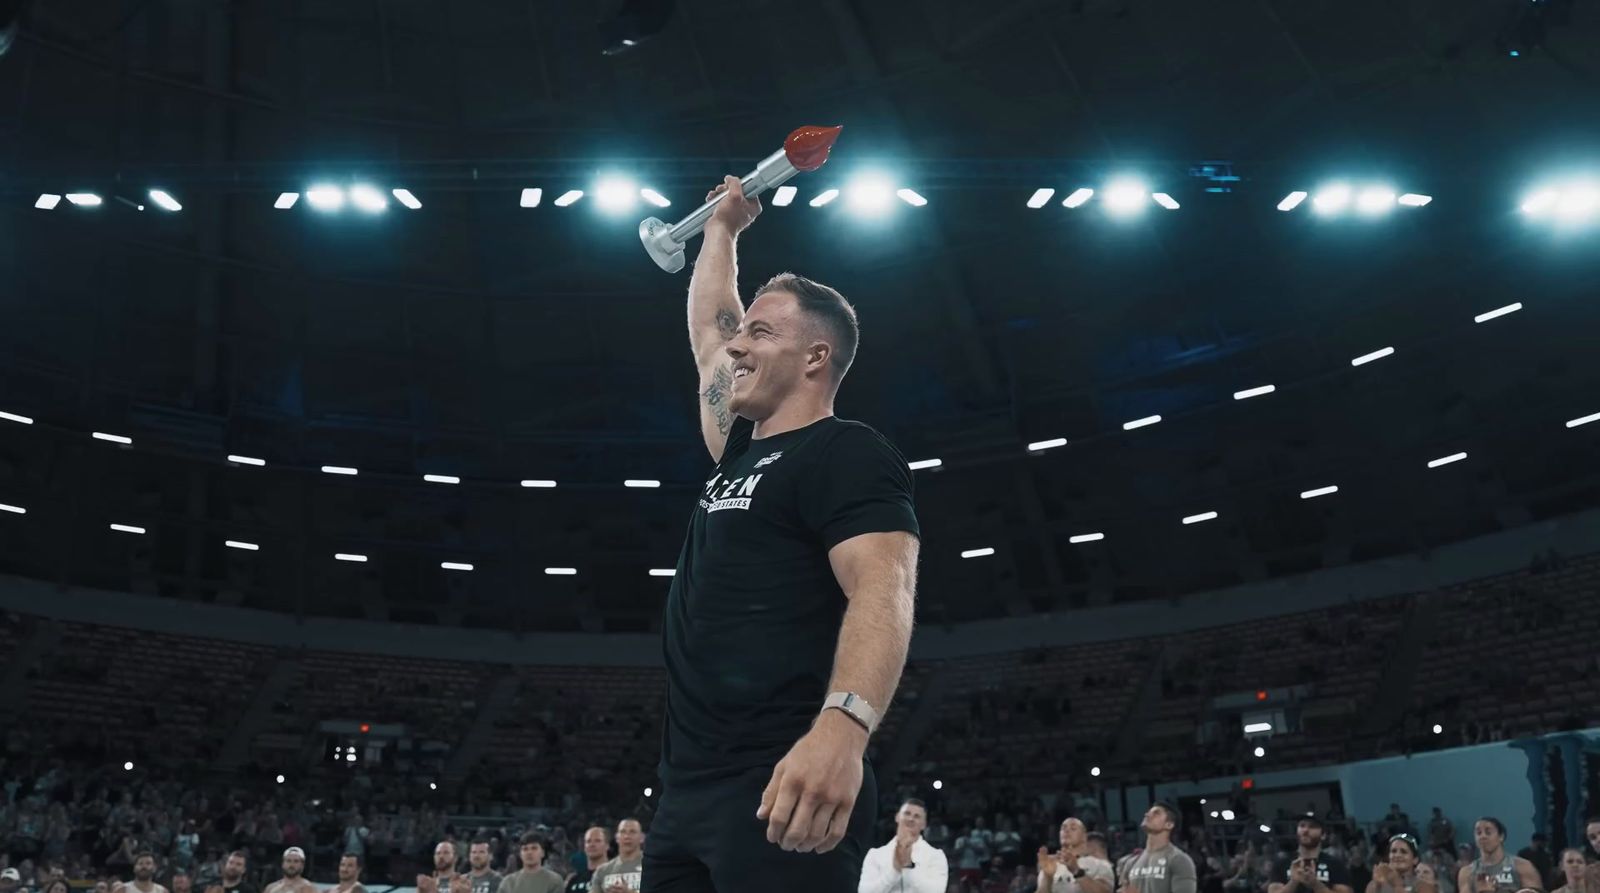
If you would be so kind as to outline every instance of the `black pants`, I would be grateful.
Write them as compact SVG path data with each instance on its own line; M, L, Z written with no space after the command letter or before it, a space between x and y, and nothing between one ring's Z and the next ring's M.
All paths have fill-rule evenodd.
M642 869L643 893L856 893L864 856L868 851L877 809L877 788L871 763L864 763L863 783L851 816L845 838L827 854L788 852L766 840L767 822L754 817L771 774L766 768L710 784L667 786L647 836Z

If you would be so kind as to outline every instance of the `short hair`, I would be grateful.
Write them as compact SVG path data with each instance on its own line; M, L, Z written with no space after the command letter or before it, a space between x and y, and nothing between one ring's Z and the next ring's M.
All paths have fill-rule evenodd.
M144 858L149 858L153 861L155 861L155 855L153 851L149 850L140 850L134 854L134 862Z
M1600 815L1596 815L1590 817L1585 820L1585 826L1596 824L1600 824Z
M363 857L359 853L353 852L345 852L341 854L340 860L347 858L354 859L359 867L364 865Z
M235 850L228 853L226 859L230 860L235 857L236 857L248 863L248 855L246 851L242 850Z
M472 839L469 846L483 845L492 847L492 841L489 837L480 836Z
M830 361L835 384L842 379L853 363L859 344L859 323L856 311L840 292L830 287L790 272L784 272L773 277L756 291L752 300L772 291L780 291L794 295L803 313L820 326L833 350Z
M1086 837L1086 841L1092 843L1097 842L1103 846L1107 845L1107 839L1103 833L1096 831L1087 833Z
M633 822L639 826L642 834L643 828L643 822L636 816L626 816L618 821L618 826L626 822Z
M905 806L914 806L923 809L926 814L928 808L922 799L914 798L907 798L902 804L902 809Z
M1181 825L1181 816L1177 809L1171 805L1163 801L1158 801L1152 804L1153 808L1160 808L1167 815L1168 819L1172 824L1175 830Z
M1502 838L1506 837L1506 828L1503 822L1496 817L1488 816L1481 816L1476 822L1486 822L1490 823L1495 827Z
M457 852L456 844L454 840L446 838L439 841L435 847L435 851L440 846L446 845L450 846L453 853Z
M535 844L537 844L548 851L549 847L544 836L535 831L530 830L522 834L519 839L519 847Z

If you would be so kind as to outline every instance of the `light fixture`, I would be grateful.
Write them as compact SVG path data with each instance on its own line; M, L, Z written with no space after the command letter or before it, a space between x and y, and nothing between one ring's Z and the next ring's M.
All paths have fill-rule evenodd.
M1266 824L1260 824L1259 828L1262 833L1271 833L1271 829L1270 825Z
M1351 366L1359 366L1393 355L1396 350L1392 347L1386 347L1352 359Z
M348 553L336 553L334 557L336 560L349 562L364 563L368 561L367 555Z
M1066 197L1062 203L1063 207L1070 208L1077 208L1088 202L1093 196L1096 191L1091 188L1083 187L1075 190Z
M60 203L62 196L58 194L42 193L35 202L34 208L48 210L52 210Z
M528 479L520 481L520 485L525 488L553 488L557 486L557 482L553 480Z
M103 200L99 195L92 193L69 193L65 196L72 205L84 207L93 207L103 205Z
M659 480L645 479L629 479L624 481L624 486L628 488L643 488L650 489L659 488L661 485Z
M1250 734L1269 732L1273 730L1273 725L1269 722L1256 722L1243 725L1243 733Z
M1274 385L1269 384L1235 392L1233 396L1235 400L1243 400L1258 396L1274 393L1276 389Z
M613 176L604 178L597 183L594 192L595 202L601 210L610 213L620 213L628 211L635 205L639 191L637 186L632 181L619 177Z
M276 777L276 783L280 785L285 783L285 776L279 773Z
M1209 511L1184 517L1181 522L1185 525L1194 524L1216 519L1219 513L1215 511Z
M934 779L932 783L932 788L936 791L942 790L943 786L942 780L938 779Z
M671 577L675 576L675 569L671 568L653 568L649 570L649 575L653 577Z
M149 197L158 207L171 212L182 211L182 205L169 193L163 190L157 189L151 189L148 193Z
M873 172L860 174L854 177L845 187L846 204L851 211L868 216L873 216L884 213L891 207L896 189L885 174Z
M980 548L965 550L960 553L961 558L966 559L991 556L995 554L995 549L991 547Z
M935 458L911 461L907 464L908 470L921 470L936 469L942 467L942 460Z
M229 548L248 551L259 551L260 548L258 544L240 541L227 540L224 545Z
M1265 756L1266 752L1264 747L1258 746L1252 751L1257 758L1261 758Z
M567 576L572 576L577 574L577 569L568 567L548 567L543 570L546 575Z
M1600 420L1600 412L1572 419L1565 423L1566 428L1573 428L1599 420Z
M1281 211L1290 211L1299 206L1308 196L1308 192L1296 190L1291 192L1282 199L1278 204L1277 209Z
M447 562L441 562L440 567L447 570L470 571L474 570L474 565L469 563Z
M370 214L380 213L386 210L388 206L388 198L377 188L369 184L362 183L351 186L348 193L349 200L357 209Z
M1090 770L1090 775L1093 777L1099 777L1101 774L1101 769L1097 766L1093 766Z
M1475 323L1481 323L1495 319L1521 310L1523 306L1519 301L1511 304L1474 316Z
M250 457L241 455L230 455L226 458L229 462L260 467L265 465L265 461L259 458Z
M101 432L92 432L92 438L100 440L125 445L132 445L133 440L129 437Z
M1234 812L1230 809L1221 810L1221 818L1225 821L1233 821L1235 817Z
M426 482L448 484L459 484L461 479L457 476L433 474L425 474L423 477Z
M777 188L774 194L772 203L774 206L781 207L790 206L797 193L797 188L791 185L784 185Z
M1459 452L1432 460L1427 463L1427 468L1432 469L1463 460L1467 458L1467 452Z
M21 424L29 425L33 424L33 418L2 411L0 411L0 419Z
M324 473L349 476L353 476L359 473L358 469L351 467L323 465L320 470Z
M1168 210L1177 210L1181 207L1176 200L1168 194L1163 192L1155 192L1150 197L1160 206Z
M114 531L135 534L146 534L146 529L141 527L116 523L111 523L108 528Z
M1376 216L1392 210L1396 201L1396 195L1394 191L1385 187L1378 186L1365 188L1356 199L1356 208L1359 213L1369 216Z
M298 192L282 192L277 198L274 203L274 208L279 209L290 209L296 204L300 196Z
M809 206L814 207L822 207L834 201L840 194L840 190L836 188L829 188L820 193L808 202Z
M134 763L130 761L124 763L123 767L125 771L132 771L134 768Z
M914 207L921 207L927 205L927 199L917 192L909 188L902 188L895 191L895 195L908 204Z
M1129 216L1142 211L1147 205L1150 199L1149 189L1141 182L1132 178L1120 178L1109 183L1106 187L1102 201L1109 213L1119 216Z
M654 206L663 208L669 207L671 203L662 194L651 188L642 188L639 195Z
M13 505L0 503L0 512L4 512L16 514L26 514L26 509L22 507Z
M650 798L653 794L653 789L650 787L645 787L643 790L643 796L646 798Z
M1320 189L1312 199L1313 210L1321 214L1330 215L1342 212L1349 206L1353 196L1353 191L1349 185L1342 183L1335 183Z
M1052 188L1039 188L1031 195L1027 202L1027 207L1034 209L1042 208L1053 196L1056 191Z
M394 188L391 191L396 200L409 209L416 210L422 207L420 202L409 189L401 188Z
M1070 544L1077 544L1098 541L1105 539L1104 533L1099 532L1075 535L1069 537Z
M1060 437L1040 441L1032 442L1027 445L1027 449L1032 452L1038 452L1067 445L1068 441L1067 438Z
M554 200L553 204L558 207L568 207L584 197L584 191L574 189L565 192Z
M308 202L314 209L326 212L336 211L343 207L346 198L343 190L328 184L318 184L306 190L305 195Z
M437 791L437 783L433 782L429 782L429 791Z
M1123 430L1132 430L1159 423L1163 418L1159 415L1153 415L1127 422L1123 424Z
M1400 205L1408 207L1423 207L1431 203L1433 197L1426 195L1408 193L1400 196L1398 202Z
M521 207L529 208L536 207L540 204L542 197L542 188L522 188L519 203Z
M1331 494L1337 493L1339 488L1335 485L1331 485L1323 487L1304 491L1299 495L1303 499L1309 499Z

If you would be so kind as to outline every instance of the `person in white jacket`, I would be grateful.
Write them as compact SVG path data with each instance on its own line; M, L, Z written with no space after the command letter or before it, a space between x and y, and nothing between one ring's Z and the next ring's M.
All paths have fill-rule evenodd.
M924 802L909 798L896 814L897 831L894 839L884 845L867 851L863 864L857 893L946 893L949 875L946 854L924 840L922 834L927 824L927 811Z

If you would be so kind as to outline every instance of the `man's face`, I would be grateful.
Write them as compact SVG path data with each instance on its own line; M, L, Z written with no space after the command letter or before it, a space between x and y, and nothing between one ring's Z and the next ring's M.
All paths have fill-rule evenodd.
M453 870L456 862L455 846L449 842L441 842L436 847L434 854L434 865L436 873L445 873Z
M916 836L921 834L927 825L927 818L926 811L923 807L910 803L904 803L896 815L896 823L898 828L909 836Z
M749 307L739 332L727 345L726 352L733 361L734 370L728 407L731 411L758 420L771 416L787 395L797 388L806 375L807 361L814 338L812 327L793 294L774 290L759 297ZM814 374L828 375L827 368L819 368Z
M1600 852L1600 821L1588 823L1585 830L1585 835L1591 848L1597 852Z
M491 859L490 848L487 843L473 843L469 850L469 862L473 870L481 872L488 868Z
M291 855L285 855L282 860L282 869L284 877L291 880L300 877L304 869L304 858L296 854Z
M1085 843L1087 835L1086 827L1082 821L1076 818L1067 818L1061 825L1059 831L1059 840L1061 848L1075 850Z
M616 834L619 850L633 851L639 848L642 844L643 835L641 826L637 821L625 820L619 823Z
M186 874L179 874L172 877L172 887L173 893L189 893L192 889L192 878Z
M1497 828L1493 823L1486 821L1477 821L1474 827L1474 836L1479 849L1486 852L1492 851L1500 846L1502 838Z
M608 842L605 830L598 827L592 827L586 830L583 841L583 846L586 856L593 858L602 858L608 853Z
M153 858L146 856L140 856L135 862L133 869L135 878L140 881L148 881L153 879L155 872L155 864Z
M353 882L358 878L360 869L359 862L355 857L347 855L341 857L338 868L338 879L341 884L348 884Z
M543 846L537 842L521 844L520 851L521 864L524 869L533 870L542 866L544 855Z
M245 870L245 861L243 857L235 855L230 855L225 864L223 871L224 880L235 881L243 877Z
M1307 821L1300 821L1297 826L1297 835L1300 846L1307 849L1320 848L1323 838L1323 830L1321 826Z
M1173 826L1165 810L1158 806L1152 806L1144 815L1142 827L1146 833L1158 833L1172 830Z

